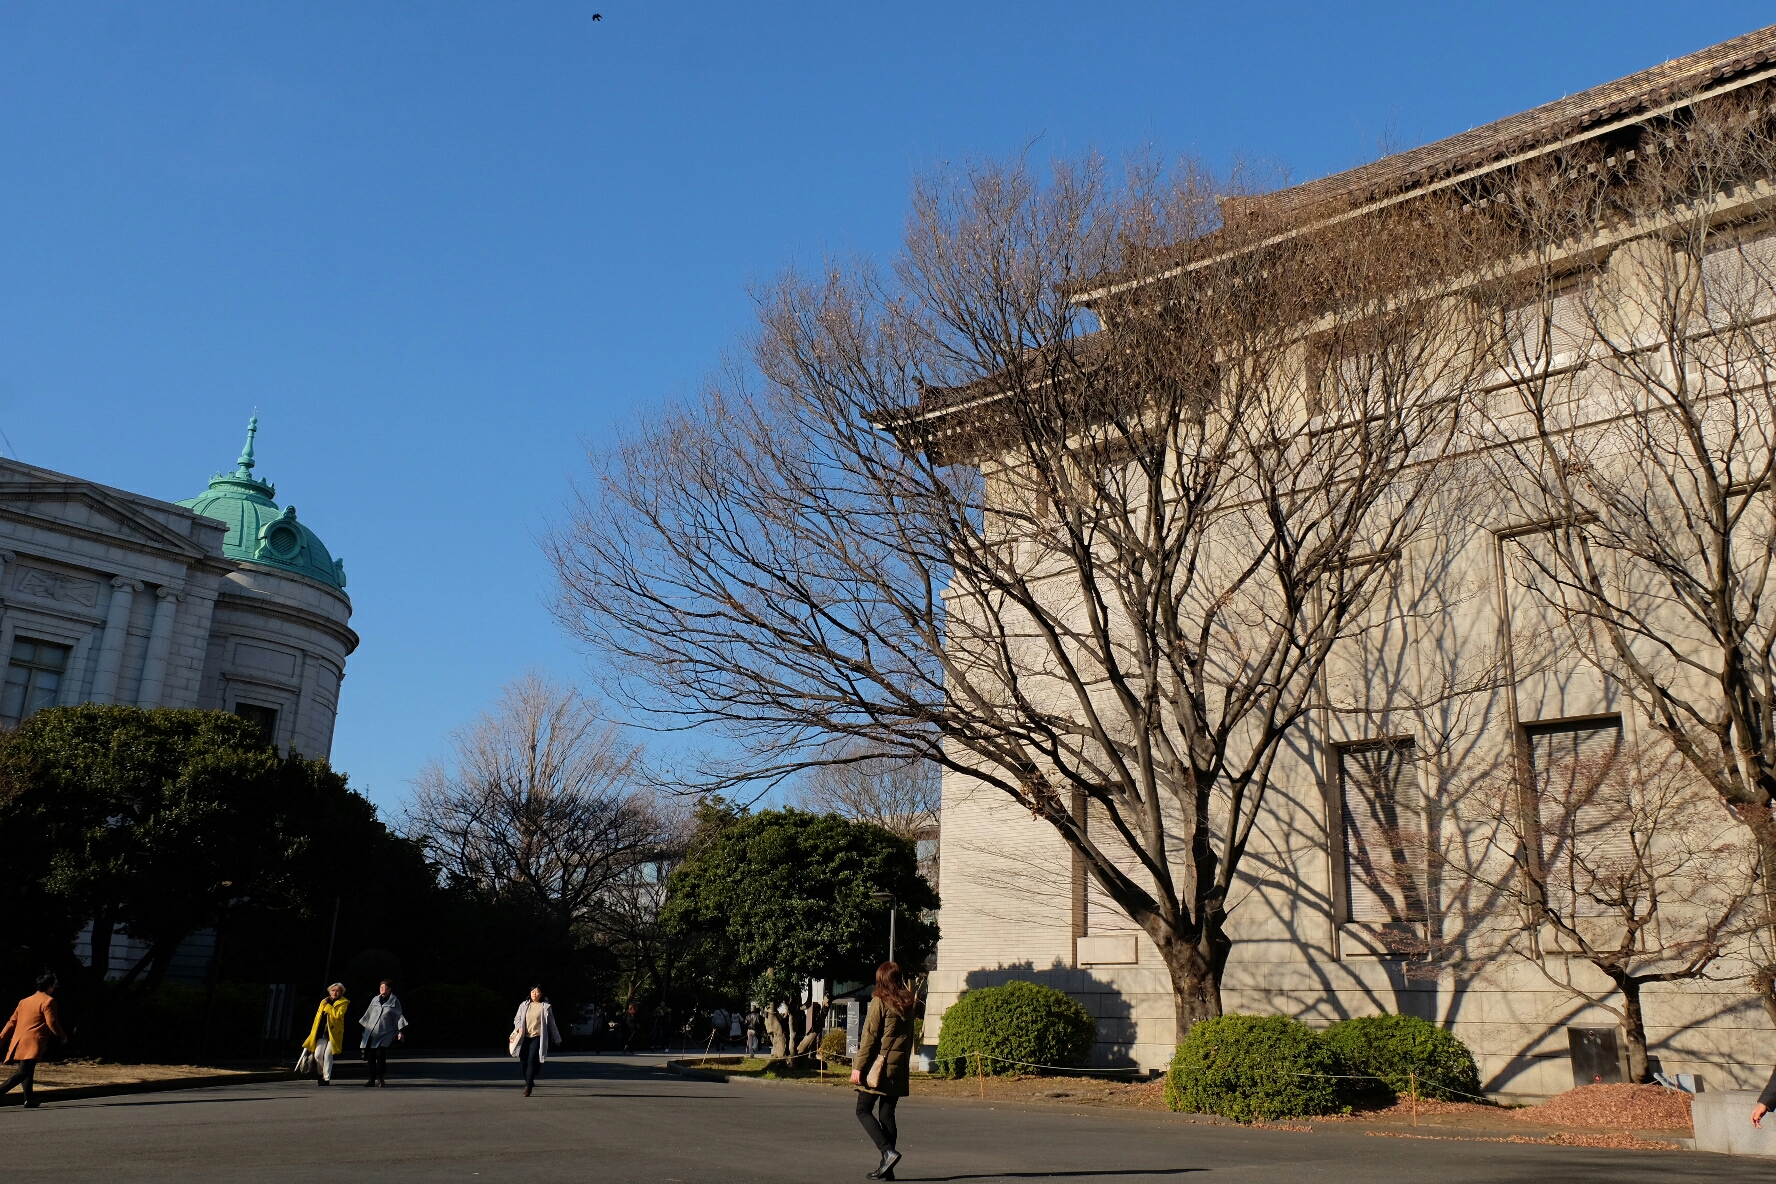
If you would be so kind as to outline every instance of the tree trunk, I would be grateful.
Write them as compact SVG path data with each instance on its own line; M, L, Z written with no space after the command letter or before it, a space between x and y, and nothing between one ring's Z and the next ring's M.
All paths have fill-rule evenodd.
M777 1004L773 1002L768 1005L764 1015L764 1021L771 1044L771 1061L785 1061L789 1055L790 1035L783 1016L777 1011Z
M110 908L102 908L94 918L93 923L90 960L89 967L92 981L95 987L103 984L109 972L110 948L115 927L115 914Z
M1629 1081L1642 1084L1649 1080L1647 1046L1641 997L1641 984L1637 979L1626 975L1617 979L1617 985L1623 996L1623 1017L1629 1063Z
M1225 965L1226 955L1206 954L1200 946L1180 940L1174 940L1159 946L1173 984L1176 1027L1176 1042L1181 1042L1198 1021L1222 1015L1221 973Z

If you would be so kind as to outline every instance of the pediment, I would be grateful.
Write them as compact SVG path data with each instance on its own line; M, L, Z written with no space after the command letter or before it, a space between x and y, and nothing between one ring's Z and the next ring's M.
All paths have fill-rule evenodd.
M10 474L0 481L0 516L28 521L42 529L67 532L118 541L144 549L175 553L187 559L201 559L208 554L199 544L153 518L107 488L75 479L35 480Z

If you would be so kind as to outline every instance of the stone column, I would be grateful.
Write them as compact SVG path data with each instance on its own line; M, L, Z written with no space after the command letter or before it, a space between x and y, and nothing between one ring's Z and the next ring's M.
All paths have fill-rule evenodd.
M115 699L134 593L143 587L142 582L126 577L117 577L112 580L113 594L110 602L96 666L91 699L94 703L109 704Z
M178 592L163 586L157 593L157 602L147 648L138 700L138 706L151 709L161 706L169 655L180 596Z

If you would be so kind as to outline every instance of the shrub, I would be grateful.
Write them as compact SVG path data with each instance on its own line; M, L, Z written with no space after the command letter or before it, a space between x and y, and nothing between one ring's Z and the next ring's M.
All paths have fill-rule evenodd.
M1366 1074L1380 1079L1365 1090L1362 1082L1352 1082L1356 1094L1406 1094L1415 1074L1419 1096L1449 1101L1473 1100L1481 1093L1477 1070L1471 1051L1453 1034L1423 1019L1402 1015L1379 1015L1342 1020L1330 1026L1323 1035L1351 1074Z
M943 1015L933 1072L951 1076L964 1076L976 1072L976 1053L985 1054L980 1067L987 1073L1008 1075L1032 1071L1032 1066L1084 1067L1097 1040L1097 1023L1083 1006L1063 992L1027 981L1015 980L1000 986L966 991Z
M405 1039L415 1047L503 1049L511 1027L516 1002L482 985L437 983L419 986L400 994L404 1014L410 1025ZM565 1030L564 1017L557 1017L557 1023Z
M114 983L104 984L103 1013L100 1024L83 1024L75 1051L81 1055L96 1055L116 1060L167 1063L204 1063L216 1060L258 1056L261 1052L266 1001L265 985L223 982L211 992L202 987L167 983L147 992L126 989ZM300 1021L304 1038L307 1034L306 1019Z
M819 1058L829 1063L843 1063L847 1061L847 1035L845 1030L836 1028L826 1033L819 1046Z
M1216 1114L1239 1122L1326 1114L1340 1109L1336 1076L1340 1071L1338 1059L1322 1035L1289 1017L1229 1014L1196 1023L1176 1050L1166 1084L1166 1103L1171 1110Z

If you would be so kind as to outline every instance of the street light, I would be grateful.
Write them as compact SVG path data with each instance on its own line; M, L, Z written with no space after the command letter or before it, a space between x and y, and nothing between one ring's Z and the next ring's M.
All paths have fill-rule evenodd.
M896 899L893 893L886 891L876 891L871 894L871 900L890 903L890 929L888 953L888 961L894 961L895 932L896 910L895 903Z

